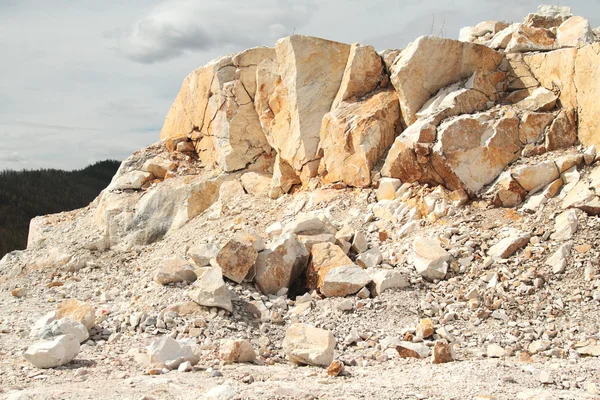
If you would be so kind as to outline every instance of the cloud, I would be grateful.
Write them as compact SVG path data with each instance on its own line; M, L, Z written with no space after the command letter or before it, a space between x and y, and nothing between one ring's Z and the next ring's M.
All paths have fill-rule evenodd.
M195 52L211 50L218 48L236 49L268 44L273 44L276 39L293 33L295 29L305 26L310 20L317 7L314 0L257 0L250 2L243 0L224 0L217 2L201 2L186 0L166 0L157 5L147 14L128 27L119 37L119 48L121 53L131 60L147 64L165 61L178 57L188 52Z
M17 152L13 151L13 152L1 155L0 156L0 161L7 163L19 163L25 161L25 157L24 157L20 154Z

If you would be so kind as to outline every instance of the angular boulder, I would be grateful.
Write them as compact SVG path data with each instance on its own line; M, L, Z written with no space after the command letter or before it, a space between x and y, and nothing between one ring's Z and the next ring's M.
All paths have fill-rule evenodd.
M229 241L219 252L215 259L221 268L224 276L239 284L243 281L254 264L258 256L258 253L252 243L240 241L234 239Z
M329 112L340 87L350 52L350 45L307 36L296 35L278 40L276 47L276 65L259 64L257 87L257 108L262 126L272 147L275 148L281 159L285 161L296 171L300 171L309 163L316 160L322 119L325 114Z
M226 310L232 312L233 309L231 299L231 295L222 277L222 270L217 267L208 267L198 270L199 275L197 280L194 283L189 294L190 299L202 306L209 307L218 307Z
M319 148L323 155L321 172L326 182L343 182L351 186L360 187L368 186L371 182L371 171L378 160L392 144L400 129L400 110L396 91L386 89L358 102L348 103L342 103L333 111L324 116L320 136Z
M256 358L256 354L251 344L245 340L237 340L227 339L222 342L219 349L219 358L225 362L234 363L246 363L253 362Z
M30 346L24 353L24 358L37 368L43 369L59 367L68 363L76 357L80 350L80 345L78 339L73 335L68 334L58 336L51 339L36 343Z
M153 280L161 285L166 285L174 283L185 282L190 283L196 280L197 278L194 268L186 260L178 258L170 259L164 261L162 266L155 273Z
M391 80L393 85L398 93L404 126L408 126L416 122L416 114L430 98L432 93L436 93L440 89L459 81L470 77L475 71L481 70L485 73L494 72L503 59L503 55L485 46L432 36L422 36L412 43L404 50L391 68Z
M312 290L313 289L321 288L325 277L330 269L352 265L352 261L340 247L332 243L325 242L313 244L311 248L311 261L308 266L306 274L307 278L307 287Z
M370 276L361 268L355 265L345 265L339 267L330 269L324 276L320 288L320 292L327 297L343 297L356 293L368 284L371 280Z
M423 277L430 280L440 279L444 279L447 272L448 262L451 258L451 255L441 247L439 240L432 238L416 237L413 242L413 263L416 270Z
M255 281L263 293L268 294L276 294L281 288L289 288L293 283L305 270L308 262L309 253L305 246L300 242L296 234L290 232L281 237L258 255L255 265L256 274Z
M587 19L579 16L574 16L569 18L558 27L557 32L557 38L560 47L580 47L594 42L595 38L594 33Z
M151 343L147 348L147 362L149 366L173 369L177 369L181 363L188 362L193 365L197 364L199 360L199 357L195 355L191 347L168 336L163 336L163 337Z
M81 323L89 330L95 325L95 313L93 307L86 303L73 299L65 300L57 305L56 310L56 319L68 318Z
M526 246L531 236L530 234L524 232L516 231L511 233L508 237L502 239L497 243L490 248L487 254L494 259L505 259L510 257L517 251Z
M303 365L311 365L325 367L329 366L333 360L335 344L335 340L332 332L305 324L295 323L288 327L282 345L287 358L292 362Z
M36 332L36 336L41 339L49 339L63 335L73 335L79 343L82 343L89 338L89 333L87 328L81 323L69 318L60 318L62 319L54 320Z

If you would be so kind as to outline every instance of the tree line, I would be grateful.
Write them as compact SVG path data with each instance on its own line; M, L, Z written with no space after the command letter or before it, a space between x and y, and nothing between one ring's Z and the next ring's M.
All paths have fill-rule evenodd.
M68 171L53 169L25 170L19 171L8 170L0 171L0 260L7 252L26 248L29 225L30 220L37 216L72 210L86 206L107 186L119 167L120 162L115 160L104 160L96 163L80 170Z

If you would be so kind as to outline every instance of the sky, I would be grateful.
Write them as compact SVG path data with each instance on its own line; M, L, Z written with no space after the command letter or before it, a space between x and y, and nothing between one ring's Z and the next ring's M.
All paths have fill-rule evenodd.
M46 168L77 169L103 159L123 159L135 151L158 140L163 121L186 75L207 62L221 55L260 45L273 46L277 39L294 33L321 37L348 43L358 42L372 45L378 50L404 47L418 36L433 34L457 39L459 29L486 20L503 20L516 22L537 9L538 1L520 0L181 0L0 0L0 170ZM600 26L600 0L574 0L568 3L574 14L589 18L592 27Z

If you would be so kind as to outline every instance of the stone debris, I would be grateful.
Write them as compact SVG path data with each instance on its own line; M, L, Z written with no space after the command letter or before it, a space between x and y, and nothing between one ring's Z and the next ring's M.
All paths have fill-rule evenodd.
M507 237L501 240L489 249L488 254L491 258L496 259L505 259L511 256L516 252L526 246L530 239L530 234L522 232L513 232Z
M76 357L80 350L80 345L76 336L69 334L54 337L51 339L35 343L26 350L24 354L25 359L37 368L43 369L59 367L70 362Z
M256 354L252 346L248 341L244 340L233 340L229 339L221 343L219 350L219 358L225 362L236 363L246 363L253 362L256 358Z
M172 369L177 369L183 362L189 362L194 366L199 360L198 356L194 354L191 346L182 343L168 336L165 336L151 343L147 348L147 360L146 362L148 366L158 367Z
M326 367L330 365L333 360L334 355L335 341L333 334L329 331L313 327L305 324L296 323L291 325L287 328L284 340L282 345L287 358L292 362L299 364L305 364Z

